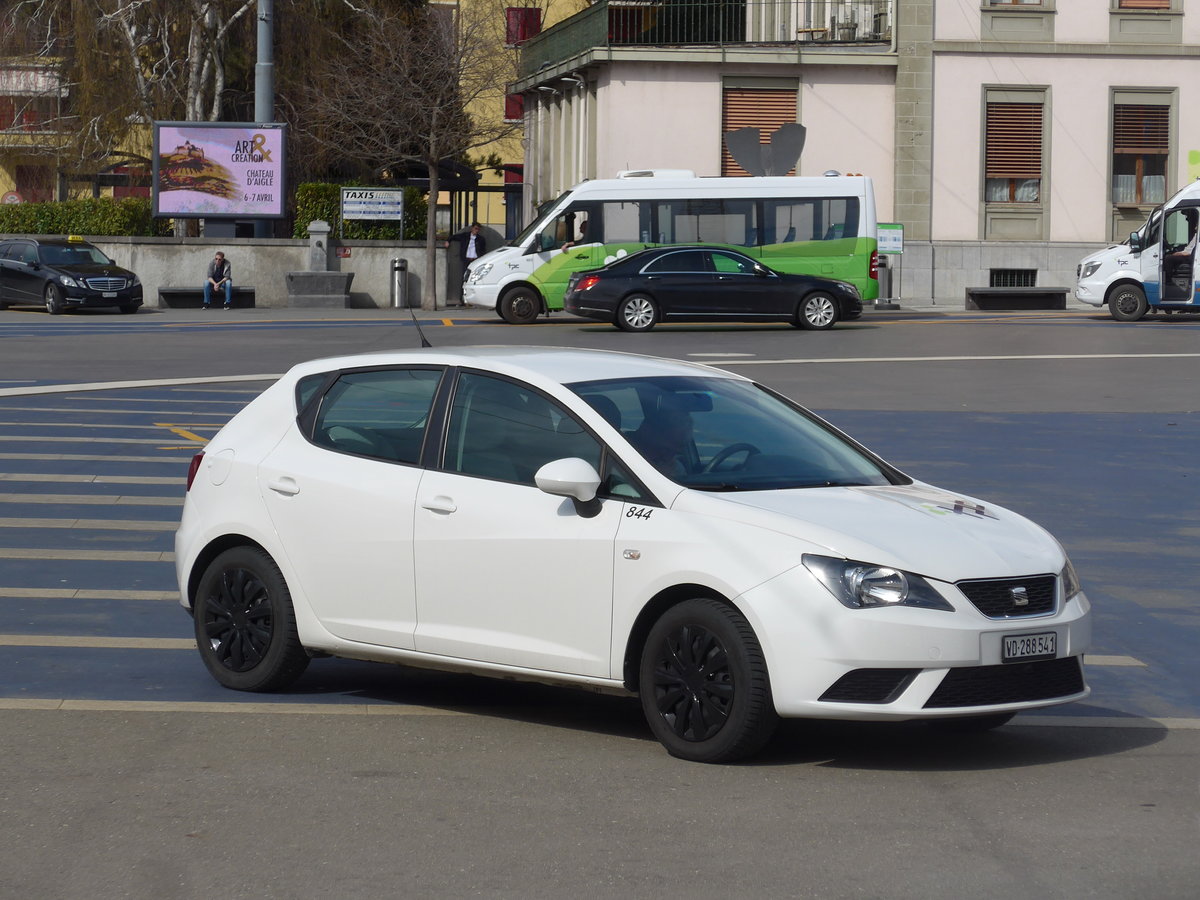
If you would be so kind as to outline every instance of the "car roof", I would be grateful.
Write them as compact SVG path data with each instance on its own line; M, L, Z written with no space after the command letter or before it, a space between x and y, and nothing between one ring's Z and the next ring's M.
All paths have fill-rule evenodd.
M745 380L741 376L700 364L614 351L566 348L496 345L383 351L318 359L296 365L288 374L296 378L334 370L396 365L444 365L486 369L530 381L545 380L561 384L597 380L635 377L702 376Z
M32 243L36 245L61 246L77 247L81 246L88 247L94 247L91 243L82 239L73 239L61 237L50 237L38 236L40 237L16 238L7 238L1 241L0 244L6 244L15 242Z

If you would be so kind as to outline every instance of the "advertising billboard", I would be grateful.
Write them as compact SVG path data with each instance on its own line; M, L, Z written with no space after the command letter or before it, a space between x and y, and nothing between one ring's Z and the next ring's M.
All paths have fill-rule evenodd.
M161 217L196 218L282 218L285 214L285 126L281 124L154 122L154 144L153 215Z

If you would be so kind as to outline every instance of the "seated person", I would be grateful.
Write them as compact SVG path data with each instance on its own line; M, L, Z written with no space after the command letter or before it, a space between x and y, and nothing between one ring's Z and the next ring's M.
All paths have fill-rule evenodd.
M691 467L691 445L693 437L693 422L690 413L683 410L668 408L660 408L647 415L638 428L628 435L628 439L651 464L669 478L688 474Z

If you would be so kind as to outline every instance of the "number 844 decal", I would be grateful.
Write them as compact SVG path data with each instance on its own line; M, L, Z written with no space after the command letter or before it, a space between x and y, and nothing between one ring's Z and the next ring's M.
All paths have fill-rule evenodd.
M654 511L654 508L649 507L629 506L626 511L625 517L630 518L649 519Z

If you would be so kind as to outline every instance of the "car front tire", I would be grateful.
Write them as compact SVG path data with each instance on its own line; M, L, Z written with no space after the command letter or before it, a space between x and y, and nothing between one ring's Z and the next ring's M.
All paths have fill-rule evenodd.
M1145 315L1148 309L1148 304L1144 291L1136 285L1122 285L1114 290L1110 296L1108 302L1111 317L1117 321L1128 322L1137 321Z
M617 309L614 323L622 330L630 332L645 332L651 330L657 322L659 313L654 300L644 294L633 294L622 300Z
M801 301L796 318L796 324L807 330L829 330L838 319L838 306L836 300L829 294L818 291L807 296Z
M526 287L518 287L509 291L501 298L499 311L502 318L511 324L531 324L536 320L541 310L541 299L533 289Z
M715 763L730 762L756 753L773 735L779 721L771 697L768 674L761 648L748 621L735 609L713 598L698 598L682 602L666 611L650 629L640 662L639 691L643 711L653 733L671 755L696 762Z
M63 294L61 288L56 284L50 283L46 285L44 297L46 311L50 315L58 315L62 312L64 307Z
M310 658L299 641L290 594L281 572L268 554L256 547L242 546L223 551L207 568L199 583L193 606L195 635L202 660L215 679L224 686L235 690L264 692L280 690L295 681L307 667Z

